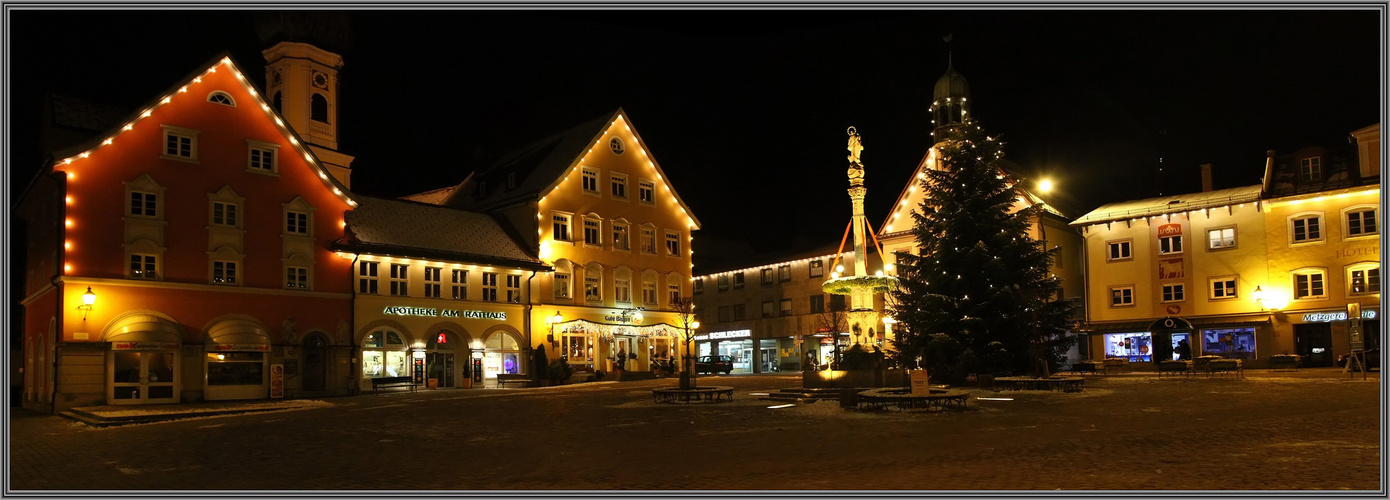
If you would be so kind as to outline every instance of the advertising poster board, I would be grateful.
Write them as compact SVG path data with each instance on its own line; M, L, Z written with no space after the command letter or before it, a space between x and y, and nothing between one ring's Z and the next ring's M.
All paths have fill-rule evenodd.
M283 364L271 364L270 394L270 398L279 399L284 397L284 390L285 372Z
M930 395L928 383L928 372L925 370L912 370L909 375L910 377L911 395L916 396L926 396Z

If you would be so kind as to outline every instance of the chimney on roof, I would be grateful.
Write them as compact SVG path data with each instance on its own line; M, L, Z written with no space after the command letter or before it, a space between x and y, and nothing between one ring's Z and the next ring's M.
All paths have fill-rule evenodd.
M1267 150L1266 156L1267 155L1264 175L1262 179L1262 196L1267 195L1270 191L1272 183L1273 169L1273 160L1276 154L1276 150Z
M1201 170L1200 174L1201 178L1202 192L1208 192L1212 190L1211 164L1202 164L1200 168Z

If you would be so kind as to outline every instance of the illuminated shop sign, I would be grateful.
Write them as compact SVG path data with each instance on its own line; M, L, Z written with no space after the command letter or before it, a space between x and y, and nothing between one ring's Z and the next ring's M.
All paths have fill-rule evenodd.
M178 343L162 342L113 342L111 346L111 350L153 350L158 349L163 350L180 348Z
M388 315L434 317L480 319L507 320L506 313L497 311L460 310L398 306L386 306L382 313Z
M266 352L270 351L270 345L266 344L215 344L211 350L214 351L259 351Z
M1338 311L1334 312L1328 312L1308 313L1303 315L1303 321L1308 322L1330 322L1347 320L1348 316L1345 311ZM1362 310L1361 319L1375 320L1377 316L1377 311L1373 309L1368 310Z
M751 337L751 330L736 330L734 331L712 332L707 334L695 335L694 340L699 341L716 340L721 339L740 338Z

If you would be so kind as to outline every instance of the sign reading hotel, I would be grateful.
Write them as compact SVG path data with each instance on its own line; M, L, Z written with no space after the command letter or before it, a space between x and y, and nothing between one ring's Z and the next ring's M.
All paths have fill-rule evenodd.
M1303 315L1303 321L1308 322L1326 322L1343 321L1348 319L1348 314L1344 311L1334 311L1332 312L1325 312L1307 313ZM1361 319L1374 320L1377 316L1377 311L1374 309L1363 309L1361 312Z
M506 320L506 313L498 311L461 310L399 306L386 306L382 313L386 315L432 317L480 319Z
M694 338L695 341L702 341L724 339L751 337L751 330L737 330L732 331L713 332L706 334L696 335Z

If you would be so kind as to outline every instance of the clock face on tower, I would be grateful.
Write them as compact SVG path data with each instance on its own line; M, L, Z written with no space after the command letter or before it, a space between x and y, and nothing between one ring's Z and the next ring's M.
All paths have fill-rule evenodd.
M312 82L315 87L322 89L328 89L328 83L326 74L320 72L314 71L312 77Z

